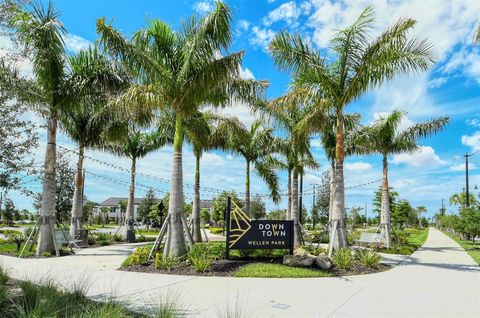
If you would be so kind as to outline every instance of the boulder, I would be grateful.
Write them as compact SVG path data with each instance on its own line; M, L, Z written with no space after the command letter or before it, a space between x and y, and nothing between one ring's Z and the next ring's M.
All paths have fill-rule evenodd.
M316 265L322 269L330 269L331 267L331 263L330 259L327 254L323 253L322 253L317 256L316 255L315 261Z
M283 264L286 265L296 267L308 267L312 266L316 259L307 253L307 255L284 255L283 260Z

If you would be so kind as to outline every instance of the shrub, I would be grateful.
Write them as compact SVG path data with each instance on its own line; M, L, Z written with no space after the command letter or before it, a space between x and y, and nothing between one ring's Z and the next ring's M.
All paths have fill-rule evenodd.
M223 228L219 227L211 227L209 228L210 232L210 233L215 234L222 234L223 232Z
M360 239L361 232L357 230L353 230L353 231L348 232L347 237L347 241L349 245L354 245L356 241Z
M401 246L406 244L409 236L409 233L406 231L399 228L396 228L392 229L392 242L394 245Z
M88 236L88 245L96 245L96 241L97 242L95 237L93 236Z
M352 254L349 248L344 247L337 250L333 253L332 258L332 262L335 267L341 269L345 270L350 269L353 263L353 259Z
M148 247L138 247L130 257L131 259L131 264L138 265L143 265L147 263L148 256L150 252L151 249Z
M42 252L41 255L43 257L50 257L53 255L49 252Z
M311 242L320 243L328 243L329 241L329 235L327 231L321 230L312 230L309 236Z
M215 260L215 259L210 256L211 251L208 245L197 244L189 251L187 255L187 259L197 272L205 272L209 270L212 266Z
M154 264L156 269L165 269L169 271L173 268L179 264L179 258L175 256L168 256L162 257L161 253L157 253L155 258L155 262Z
M5 285L9 279L7 270L0 266L0 286Z
M312 244L307 244L309 245L305 245L304 247L307 252L314 255L318 255L327 251L321 247L316 247Z
M369 268L377 268L380 263L381 258L379 254L377 252L370 250L364 249L366 250L357 250L355 254L355 257L358 262L362 265Z
M122 236L118 234L115 234L112 236L113 240L113 241L117 242L121 242L123 241L123 237Z

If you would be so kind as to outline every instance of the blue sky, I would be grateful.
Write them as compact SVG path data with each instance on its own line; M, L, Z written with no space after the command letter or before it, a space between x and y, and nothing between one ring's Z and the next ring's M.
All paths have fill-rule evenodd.
M360 112L364 124L370 123L377 115L398 108L408 112L408 117L402 124L403 128L415 122L442 115L451 116L451 123L445 131L421 141L419 151L411 155L397 155L389 157L391 186L415 206L426 205L431 216L439 209L442 197L447 201L451 194L461 191L464 186L464 170L462 154L480 149L480 50L472 45L473 28L480 20L480 1L452 1L430 0L391 1L381 0L345 1L313 0L287 1L254 1L227 1L234 13L235 38L231 50L245 50L242 74L246 77L269 80L268 97L276 97L285 92L289 82L289 75L276 70L266 48L275 33L282 29L300 33L317 48L325 49L335 30L351 24L366 6L373 5L376 15L376 23L372 33L376 34L400 17L411 17L419 21L413 34L427 37L434 45L437 64L427 72L404 78L398 78L375 89L347 107L347 112ZM194 14L202 15L212 7L212 1L57 1L56 6L62 13L61 19L69 33L65 41L72 53L96 40L95 20L103 16L114 20L113 24L127 36L145 26L146 19L159 18L177 28L182 17ZM238 157L219 152L204 154L202 161L202 186L223 189L244 190L244 161ZM381 158L377 156L348 157L345 168L346 185L351 186L376 180L381 177ZM90 200L101 201L110 196L126 196L129 187L87 175L85 193ZM168 178L170 174L171 148L165 148L140 160L138 170L154 176ZM364 206L366 202L370 211L373 192L377 184L347 190L346 200L347 206ZM313 142L315 155L321 165L318 171L309 171L305 177L305 189L309 189L311 183L319 182L321 173L329 167L315 136ZM126 173L87 159L84 165L87 171L128 181ZM191 148L186 146L184 161L184 182L192 185L194 164ZM235 104L227 113L237 115L247 125L255 118L244 105ZM88 152L92 156L127 169L130 165L128 160L101 153ZM477 169L480 165L480 155L471 159L471 189L480 182ZM167 191L169 185L140 175L137 180L142 184L154 187L160 191ZM31 201L14 192L10 195L20 208L31 208ZM266 186L254 174L252 182L252 193L266 193ZM45 134L41 132L41 145L34 156L42 161L45 147ZM73 150L76 146L61 133L58 143ZM0 54L11 45L6 39L0 38ZM286 174L281 172L282 189L286 187ZM191 197L192 189L187 185L185 190L187 199ZM40 191L42 185L32 183L33 190ZM310 208L312 198L308 195L304 202ZM29 66L26 60L21 66L28 72ZM213 193L204 193L203 198L210 199ZM266 201L269 208L275 208L273 203ZM286 199L278 207L286 208ZM139 189L140 197L144 193Z

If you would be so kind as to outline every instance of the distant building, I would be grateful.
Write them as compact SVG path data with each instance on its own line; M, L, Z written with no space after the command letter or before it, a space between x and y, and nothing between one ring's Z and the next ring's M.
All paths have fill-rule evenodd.
M94 207L94 214L96 215L101 213L103 208L108 208L108 215L107 213L109 219L114 219L118 220L119 219L123 220L125 216L125 211L121 211L120 202L124 201L126 203L129 199L125 197L111 197ZM142 202L143 202L144 198L134 198L134 218L136 218L138 208ZM162 200L159 199L154 200L158 203Z
M123 220L125 216L125 211L121 211L120 204L121 200L127 202L128 198L124 197L111 197L95 206L93 211L95 216L99 214L103 217L100 213L102 212L102 208L108 208L108 218L110 219ZM212 205L212 200L200 200L200 209L208 209L211 214L213 208ZM145 198L134 198L134 216L136 219L138 208L144 199ZM155 201L159 204L162 200L157 198ZM168 213L168 205L165 208L165 213Z

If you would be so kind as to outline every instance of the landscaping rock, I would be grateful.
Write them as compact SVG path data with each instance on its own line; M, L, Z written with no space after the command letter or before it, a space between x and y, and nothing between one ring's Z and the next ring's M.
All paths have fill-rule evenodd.
M321 253L315 258L315 262L317 266L318 266L322 269L330 269L331 267L331 263L330 259L326 253Z
M299 267L308 267L312 266L315 260L316 259L307 253L307 255L284 255L283 260L283 264L288 266Z

